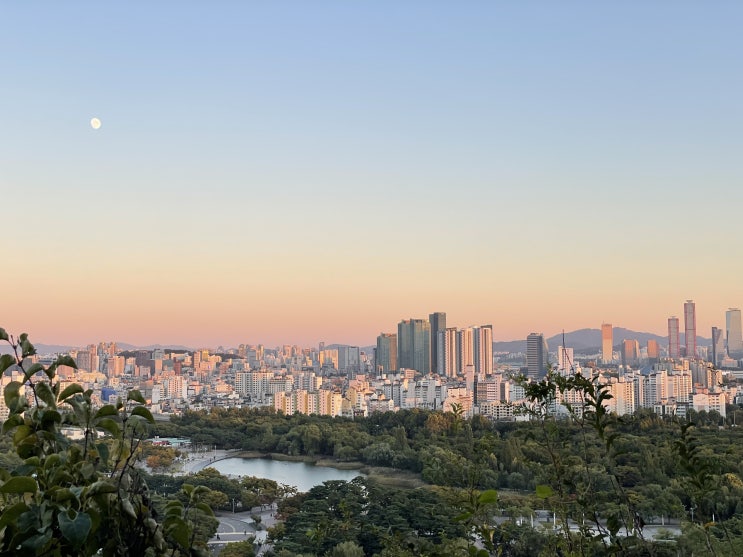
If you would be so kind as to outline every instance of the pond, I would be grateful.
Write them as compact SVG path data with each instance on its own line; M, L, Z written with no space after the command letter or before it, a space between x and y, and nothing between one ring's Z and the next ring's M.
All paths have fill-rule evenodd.
M303 462L282 461L260 458L227 458L210 464L209 466L226 475L237 476L251 476L273 480L279 483L295 486L301 492L309 491L313 487L329 480L340 480L349 481L363 474L356 470L341 470L331 467L317 466Z

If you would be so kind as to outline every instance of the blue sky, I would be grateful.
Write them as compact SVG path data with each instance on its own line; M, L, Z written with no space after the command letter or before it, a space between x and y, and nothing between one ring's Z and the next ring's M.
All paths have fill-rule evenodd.
M24 237L28 276L11 278L9 288L23 286L32 302L0 297L9 319L54 341L64 321L52 314L78 307L91 295L99 306L114 296L129 303L105 314L91 310L67 334L72 341L94 333L123 340L200 342L177 327L179 298L197 305L208 326L202 341L340 341L363 343L403 318L445 309L460 324L493 322L499 340L616 320L618 325L662 332L665 320L689 298L697 299L701 325L721 325L725 307L742 304L740 242L743 57L743 5L735 2L424 2L14 3L0 6L0 191L7 208L6 235L16 242ZM75 279L63 278L53 294L41 276L49 266L74 266ZM159 317L149 330L135 319L150 311ZM104 123L97 132L88 125L94 115ZM214 291L224 293L225 300L210 303ZM181 298L173 297L173 280L180 285Z

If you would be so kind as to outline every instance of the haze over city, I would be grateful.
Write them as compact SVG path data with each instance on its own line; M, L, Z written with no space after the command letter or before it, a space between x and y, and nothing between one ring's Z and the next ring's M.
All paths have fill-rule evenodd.
M492 323L494 340L524 339L533 330L548 335L606 323L665 335L668 316L682 316L684 300L695 299L699 334L724 326L726 308L743 306L741 236L743 118L739 3L569 3L471 3L466 10L456 3L238 3L215 6L181 2L149 4L5 4L0 12L0 195L6 263L0 283L0 325L12 332L28 331L37 342L79 345L106 339L141 345L234 346L245 343L317 345L319 341L367 345L405 319L443 310L458 326Z

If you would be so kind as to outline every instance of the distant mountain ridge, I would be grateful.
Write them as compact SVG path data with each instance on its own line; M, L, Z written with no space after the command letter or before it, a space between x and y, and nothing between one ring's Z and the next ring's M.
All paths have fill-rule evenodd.
M59 353L64 353L74 349L75 347L64 345L40 344L33 343L39 356L40 355ZM0 345L0 354L5 354L12 353L12 350L9 344L2 342Z
M78 349L85 348L86 345L80 346L33 343L36 350L39 355L43 355L59 353L66 353ZM120 343L116 343L118 349L123 351L144 350L164 349L193 351L194 349L179 345L164 345L156 344L145 346L137 346L126 343ZM0 354L11 353L12 349L8 344L4 342L0 344Z
M577 352L588 353L598 353L601 349L601 333L600 329L586 328L564 333L564 341L566 346L572 348ZM652 333L635 331L619 327L613 327L613 344L616 349L626 339L635 339L644 347L649 339L657 340L662 347L668 344L668 337ZM117 347L121 350L131 351L136 350L168 349L193 352L193 348L181 345L157 344L138 346L122 342L117 342ZM518 340L493 342L493 348L495 352L526 352L526 339ZM35 344L38 354L42 355L68 352L85 346L79 346L48 344ZM563 342L563 335L560 333L547 338L550 351L556 351ZM697 336L697 344L701 346L707 346L711 344L711 339ZM0 354L11 352L10 346L4 343L0 343ZM368 354L372 352L376 346L359 346L360 350ZM350 346L345 344L328 344L325 349L333 349L342 346ZM685 342L684 333L680 331L680 342L682 346Z
M566 347L572 348L577 352L589 353L601 351L601 329L586 328L564 333L564 342L562 333L546 338L550 351L557 351L558 347L564 343ZM642 347L651 339L655 340L662 346L668 345L668 337L646 332L640 332L620 327L613 327L613 344L616 348L625 340L637 340ZM502 342L493 342L495 352L526 352L526 339ZM697 344L702 346L711 344L711 339L697 336ZM685 341L684 334L680 332L680 342L683 346Z

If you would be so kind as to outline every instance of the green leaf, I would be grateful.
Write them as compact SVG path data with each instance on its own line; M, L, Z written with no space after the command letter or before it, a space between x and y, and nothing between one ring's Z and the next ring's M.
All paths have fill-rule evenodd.
M154 424L154 419L150 411L146 408L142 406L138 406L133 408L130 415L135 415L140 416L146 419L150 423Z
M167 506L165 512L166 516L168 516L181 517L183 513L183 507Z
M109 449L107 443L100 443L95 445L101 460L103 463L107 463L109 458Z
M53 363L44 370L45 373L50 381L54 379L56 375L57 364ZM58 393L59 383L56 383L55 386L56 387L55 394L57 394Z
M133 506L130 500L128 499L125 499L121 500L121 506L125 513L135 519L137 518L137 516Z
M121 435L121 430L119 424L113 420L109 418L104 418L99 421L96 425L97 428L102 429L106 431L111 434L115 438L119 438Z
M487 490L481 493L478 497L478 502L483 505L490 504L495 504L498 499L498 494L496 490Z
M190 529L187 524L183 519L176 517L168 517L164 522L164 526L166 533L172 537L182 548L189 548Z
M62 535L76 547L81 545L86 539L91 528L92 522L90 516L86 513L80 512L71 520L65 511L58 514L58 521Z
M53 424L60 423L62 418L60 413L52 409L48 409L43 412L41 419L42 427L47 431L53 431L51 427Z
M86 481L89 481L95 473L95 469L92 463L88 462L84 462L80 467L80 473Z
M77 369L77 365L75 359L68 355L60 355L54 363L58 366L62 366L62 365Z
M5 329L1 328L0 329L0 340L7 341L9 340L9 336Z
M34 554L39 555L43 553L42 549L52 540L52 529L49 529L44 532L31 537L22 542L21 547L25 549L31 550Z
M53 393L48 383L44 382L37 382L34 387L38 398L42 400L47 406L52 408L56 407L56 398Z
M213 510L211 508L208 504L201 502L194 504L194 508L198 509L204 513L208 516L214 516Z
M128 401L134 401L138 402L142 404L146 404L146 402L139 390L133 390L128 393L127 398Z
M62 502L74 499L76 499L75 496L70 489L64 488L60 488L53 492L54 500L59 503ZM52 494L51 489L46 493Z
M16 430L13 436L13 442L17 445L24 439L33 433L33 429L27 425L24 424L19 426Z
M24 333L19 336L20 343L19 343L22 349L22 357L25 358L28 356L35 355L36 351L32 343L28 339L27 333Z
M29 368L25 370L24 375L25 379L27 380L37 373L37 372L42 371L44 370L44 366L42 364L38 363L33 363Z
M58 454L50 454L46 459L44 463L44 469L49 470L59 465L61 458Z
M536 495L538 498L545 499L551 497L554 493L552 488L548 485L536 485Z
M106 480L99 480L91 485L88 493L91 497L98 494L107 493L114 493L118 491L116 485Z
M3 354L0 358L0 373L4 372L11 366L17 363L15 357L9 354Z
M19 502L12 506L5 509L0 516L0 530L1 530L10 524L16 523L21 514L22 514L28 510L28 507L25 502Z
M59 395L58 400L61 402L73 395L79 393L83 393L83 388L78 384L71 384L63 390L61 394Z
M0 487L0 493L9 493L13 494L30 493L35 493L38 489L37 483L33 478L26 476L15 476L10 479L1 486Z
M95 420L102 418L106 416L116 416L118 413L114 406L109 404L102 407L98 410L94 416Z
M15 427L24 423L24 420L22 416L18 414L14 414L9 416L7 420L3 423L2 428L2 433L5 434L12 430Z
M21 382L15 381L11 381L5 388L4 393L4 397L6 405L11 411L17 410L20 402L20 390L22 386Z

